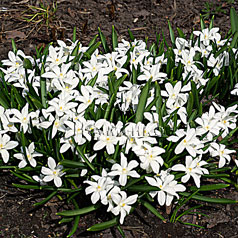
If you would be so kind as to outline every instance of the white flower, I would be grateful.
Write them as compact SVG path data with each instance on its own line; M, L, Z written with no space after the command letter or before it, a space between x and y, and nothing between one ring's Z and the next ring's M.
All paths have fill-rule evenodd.
M123 186L125 186L127 182L127 178L128 176L138 178L141 176L134 170L131 170L137 167L139 165L137 161L135 160L133 160L128 163L127 162L127 158L123 155L125 154L121 153L121 165L117 164L114 164L111 169L112 170L109 174L109 176L114 176L119 175L119 183Z
M67 56L64 56L64 52L61 48L59 52L56 52L56 49L52 46L50 44L49 49L49 54L46 60L47 63L49 63L50 68L54 68L52 67L57 66L61 64L66 62Z
M186 132L182 130L177 130L176 132L177 136L170 136L167 140L175 142L185 135L185 136L181 141L176 147L175 150L175 154L179 154L181 153L186 149L191 156L195 157L197 153L202 153L200 149L204 147L203 143L196 137L197 135L196 131L194 128L190 128L188 127Z
M201 175L205 173L208 174L208 171L205 169L200 167L207 164L207 162L203 161L199 161L202 160L198 158L194 159L190 156L186 156L186 166L179 164L174 165L172 168L173 171L183 171L186 173L181 179L182 182L185 183L190 179L190 176L192 176L194 180L197 187L200 188L200 181Z
M120 193L121 191L121 190L118 186L114 186L107 194L101 201L103 205L108 205L108 207L107 212L111 211L113 209L114 205L112 198L114 196Z
M237 83L234 88L231 92L231 94L236 95L238 96L238 83Z
M200 125L197 129L197 131L196 129L197 135L202 135L206 133L207 133L206 138L208 139L206 140L212 141L212 140L214 136L219 134L220 129L218 125L218 121L215 117L215 110L213 106L210 106L209 111L210 112L203 113L202 117L195 120L196 123Z
M194 61L193 59L195 55L195 49L193 48L191 48L190 51L185 50L181 52L183 53L182 54L181 57L182 55L181 61L184 66L185 66L185 70L190 71L195 71L197 70L197 66L194 64L199 61Z
M176 83L174 87L173 87L171 83L166 83L165 85L166 91L161 91L161 95L165 97L168 97L168 99L166 103L166 106L169 108L171 108L173 104L174 104L177 102L181 102L180 104L182 107L183 103L187 102L188 96L188 94L180 93L183 92L191 90L190 84L186 85L183 88L182 86L182 82L180 81Z
M44 175L42 174L39 175L41 176L35 175L31 177L35 180L35 181L40 183L41 186L47 185L47 183L43 181Z
M43 156L42 154L35 152L35 148L34 143L33 141L28 147L25 147L26 156L25 158L24 151L23 147L21 147L21 153L14 154L14 157L21 160L21 161L18 166L20 168L22 168L26 166L28 161L32 167L36 167L37 163L34 157L38 157Z
M85 144L86 140L83 136L84 132L84 126L86 123L86 122L85 118L81 117L79 117L79 119L74 123L70 121L66 121L65 124L71 129L67 129L66 134L65 132L65 137L68 138L72 136L74 136L75 142L79 145Z
M80 89L82 94L82 97L81 95L76 98L77 102L78 101L82 103L78 106L77 113L80 113L85 111L89 105L93 102L97 95L96 94L91 86L86 86L82 85Z
M60 187L62 184L61 176L62 176L66 173L62 172L63 166L61 165L56 165L55 160L51 157L49 157L48 160L48 166L49 168L43 166L41 169L41 173L46 176L43 179L44 182L48 182L54 180L54 183L56 187Z
M153 172L156 174L158 174L160 169L160 166L162 166L164 162L161 156L158 156L161 154L165 152L165 150L157 146L153 147L147 144L143 145L146 147L145 154L139 157L141 161L140 167L148 172L154 171Z
M30 123L30 119L32 116L33 118L35 114L34 112L28 113L29 104L27 102L26 104L23 108L21 112L16 109L11 109L11 114L14 114L14 117L10 119L10 122L16 123L20 123L21 125L21 130L23 127L23 132L26 133L28 129Z
M15 126L13 122L9 121L11 120L9 115L11 114L11 108L10 110L6 110L1 116L1 111L0 113L0 117L2 124L2 126L5 132L9 132L7 131L15 133L19 130L15 127Z
M160 83L161 83L167 78L167 74L162 72L160 72L160 64L155 64L157 65L153 65L148 69L144 69L142 66L142 70L143 74L138 77L137 80L141 81L145 80L146 81L150 81L148 80L152 79L152 82L157 81Z
M170 206L170 205L175 195L178 199L179 197L180 196L176 193L178 192L182 192L186 190L186 187L183 185L179 184L178 185L176 180L174 180L174 175L166 174L164 174L164 176L152 178L153 177L145 177L148 183L153 186L157 187L161 190L159 191L153 191L149 193L153 199L157 194L157 198L160 205L163 206L166 202L166 206Z
M200 36L200 42L201 42L206 46L208 46L210 43L210 41L214 41L218 36L218 34L221 35L218 33L217 33L219 30L219 28L214 28L210 29L206 28L207 29L203 29L202 32L198 31L193 31L194 35Z
M175 48L174 51L174 52L177 58L178 61L178 56L181 56L183 50L184 52L185 48L189 46L188 42L186 42L188 41L182 38L177 37L175 41L176 50Z
M215 76L218 76L220 71L224 64L224 66L230 65L229 64L229 53L227 52L223 52L225 53L221 54L215 58L213 54L211 54L207 62L207 64L208 66L213 68L213 72Z
M209 149L211 156L214 157L219 156L219 168L222 168L225 164L227 159L228 163L229 163L231 159L230 155L231 153L235 153L237 151L233 150L226 149L226 146L223 144L211 143Z
M86 180L86 181L83 182L86 183L90 185L90 186L85 189L86 196L87 195L92 193L91 198L92 203L94 204L100 200L98 199L104 199L108 191L112 188L114 183L112 179L111 178L102 176L103 177L97 176L92 176L92 177L95 181L96 182Z
M236 104L233 106L226 108L213 102L213 104L215 107L219 112L214 115L216 116L214 116L218 121L217 126L221 129L223 130L222 137L224 137L229 134L229 130L231 129L235 129L236 127L237 117L238 111L236 110L237 106L237 104ZM232 114L236 114L237 115L232 115Z
M98 72L103 68L103 70L105 70L105 74L109 73L110 71L111 70L107 70L105 69L107 65L106 61L104 64L103 64L99 62L98 63L97 57L93 54L91 57L90 61L85 61L84 60L83 65L86 67L81 70L83 73L90 74L92 79L94 77L95 77Z
M78 104L79 103L73 102L69 102L74 99L72 98L74 97L70 96L62 97L65 95L61 94L60 93L59 98L55 98L50 101L49 100L49 105L50 105L46 110L47 113L51 112L55 112L57 116L61 117L62 116L70 113Z
M122 191L118 194L113 193L112 195L112 199L113 201L117 206L112 209L111 212L115 215L119 215L120 213L120 223L123 224L125 216L130 213L131 208L130 204L131 205L135 203L137 201L138 195L134 195L127 197L127 196L126 192Z
M108 122L105 120L98 120L95 125L101 124L100 123L100 122L104 123L103 127L103 131L100 131L98 135L94 138L98 140L95 145L94 144L93 150L97 151L103 149L105 146L108 154L113 154L115 150L115 145L118 143L119 139L117 136L117 135L113 129L112 125Z
M25 54L20 50L18 50L16 54L16 55L11 51L8 52L8 54L9 60L2 60L3 65L10 67L8 68L8 72L10 73L15 72L18 72L19 69L23 68L23 62L21 58L22 57L25 58L26 58ZM20 57L18 56L22 56Z
M64 116L60 118L57 115L56 117L53 124L52 134L51 138L53 139L57 132L58 131L65 132L66 130L65 124L64 124L66 120L67 122L68 117L66 114L65 116Z
M4 135L0 134L0 153L5 164L6 163L7 163L9 159L9 154L8 150L10 150L14 148L18 145L18 142L16 141L10 141L10 139L11 139L9 135L5 134Z

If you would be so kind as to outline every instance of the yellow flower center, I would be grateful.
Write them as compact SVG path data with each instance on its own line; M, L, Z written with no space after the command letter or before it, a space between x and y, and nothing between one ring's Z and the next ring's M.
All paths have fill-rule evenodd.
M54 61L59 62L59 59L58 58Z
M127 172L126 168L123 168L122 171L122 173L127 173Z
M0 149L4 148L3 147L3 144L0 144Z

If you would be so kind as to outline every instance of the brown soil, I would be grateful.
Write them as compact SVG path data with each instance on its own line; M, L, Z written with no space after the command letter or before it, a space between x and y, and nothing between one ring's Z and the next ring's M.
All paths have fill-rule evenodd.
M174 29L179 26L187 35L193 29L200 29L199 15L205 7L205 2L212 2L204 0L123 0L83 0L79 1L69 0L58 0L58 8L54 17L49 18L49 23L47 27L43 19L41 23L27 22L23 19L23 15L30 13L28 5L39 6L39 0L17 0L13 1L5 0L0 0L0 59L4 59L11 48L11 37L15 40L18 48L23 50L27 54L34 54L35 48L58 39L72 39L73 26L77 26L77 36L85 46L96 34L99 26L105 34L106 38L110 40L111 26L114 25L118 33L119 39L128 39L127 28L131 29L137 39L144 39L148 36L149 42L155 40L155 34L163 31L166 39L170 39L167 23L169 19ZM7 172L0 171L0 238L28 238L65 237L70 231L70 226L57 224L60 219L55 212L71 208L58 198L54 198L44 206L39 208L32 207L34 203L39 201L48 194L43 192L22 190L14 188L11 184L19 181ZM209 216L190 215L183 217L183 221L200 225L205 227L205 229L182 225L178 223L172 224L162 222L148 211L138 207L133 214L127 217L122 227L127 237L150 237L154 238L165 237L217 237L238 238L238 205L222 205L206 204L198 210ZM121 237L116 229L110 229L97 233L89 233L85 231L88 227L106 219L102 211L82 216L79 225L78 230L73 237ZM238 10L237 0L232 4L230 0L213 1L212 9L215 16L215 26L219 26L223 35L230 29L229 10L232 5ZM215 196L238 200L238 192L232 188L221 190ZM182 210L188 208L183 206ZM222 6L219 11L218 6Z

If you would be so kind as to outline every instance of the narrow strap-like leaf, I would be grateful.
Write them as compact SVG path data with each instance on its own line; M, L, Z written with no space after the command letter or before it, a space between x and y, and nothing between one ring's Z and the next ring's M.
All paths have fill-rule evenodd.
M144 113L147 100L149 91L150 90L150 86L152 79L150 79L145 85L142 90L139 101L136 113L135 123L137 123L143 120L143 115Z
M59 212L55 215L66 216L75 216L85 214L96 210L102 205L97 204L96 205L92 205L88 207L82 208L80 209L70 210Z
M156 216L162 220L165 221L166 219L160 214L156 208L152 206L149 202L142 200L141 199L141 204L154 214Z
M46 197L46 198L39 202L34 204L34 206L40 206L45 204L46 203L57 194L58 191L56 191L58 190L54 191Z
M104 230L108 228L112 227L118 224L118 217L116 217L111 220L97 224L94 225L88 228L87 231L99 231Z
M231 204L238 203L238 201L230 199L222 198L213 198L200 195L193 195L191 199L199 200L202 201L212 203L227 204ZM182 195L186 197L190 196L191 194L187 192L181 192L180 195Z

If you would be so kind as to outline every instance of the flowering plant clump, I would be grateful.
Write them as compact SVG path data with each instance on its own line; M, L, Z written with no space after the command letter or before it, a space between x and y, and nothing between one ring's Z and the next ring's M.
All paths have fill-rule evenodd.
M65 42L58 40L58 46L50 45L44 49L37 49L36 57L27 56L13 44L13 51L8 52L8 59L1 62L0 103L0 169L11 169L13 174L28 183L14 184L17 188L50 190L49 196L37 205L42 205L56 195L66 193L67 199L74 204L75 210L62 211L57 214L64 217L61 222L75 221L70 237L75 231L81 215L103 207L112 217L107 221L90 227L88 231L97 231L116 225L123 236L119 225L125 223L125 217L140 203L161 219L166 220L156 208L156 204L170 206L174 209L170 221L182 221L176 215L182 201L192 199L203 201L221 203L237 203L233 200L209 197L203 193L233 185L238 188L234 177L237 171L237 151L232 148L233 143L237 142L237 124L238 112L237 97L238 80L237 61L238 53L237 44L238 32L234 31L232 35L222 39L218 28L214 28L212 22L207 29L201 19L202 30L193 32L188 41L178 28L179 37L175 39L173 31L169 23L172 47L168 46L164 38L160 41L159 37L150 47L143 40L136 40L130 32L131 41L122 40L119 44L114 28L112 28L112 51L110 50L103 34L99 29L100 42L97 42L97 36L91 41L88 47L83 47L76 39L75 33L72 41ZM82 207L80 200L85 196L91 200L87 207ZM208 184L207 178L213 178L214 184Z

